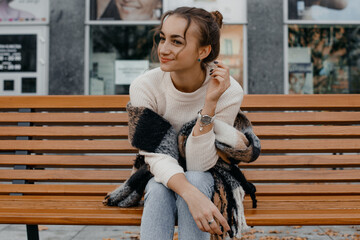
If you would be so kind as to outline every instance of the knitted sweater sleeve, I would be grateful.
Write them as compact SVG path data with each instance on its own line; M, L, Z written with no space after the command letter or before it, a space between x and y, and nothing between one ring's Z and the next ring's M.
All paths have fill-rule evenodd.
M179 164L177 160L168 155L156 153L152 153L144 151L139 151L140 154L144 155L146 164L149 164L151 173L154 175L155 181L159 182L163 184L167 187L167 183L170 178L174 175L178 173L184 173L183 168ZM138 78L131 84L129 92L131 104L135 107L145 107L157 112L157 108L156 103L155 94L152 94L151 87L150 85L145 83L143 80Z
M243 91L240 85L233 79L231 79L231 85L219 99L215 112L216 116L212 130L204 134L198 136L194 136L192 131L186 143L186 158L187 170L196 171L207 171L215 165L218 159L217 151L215 145L215 139L224 142L231 146L235 146L239 147L243 143L245 147L244 139L247 138L237 133L236 129L232 127L236 117L240 109L241 102L243 98Z

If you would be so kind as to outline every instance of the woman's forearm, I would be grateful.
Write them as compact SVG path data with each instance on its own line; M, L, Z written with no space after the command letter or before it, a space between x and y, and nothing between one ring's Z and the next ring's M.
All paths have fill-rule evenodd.
M199 191L199 190L188 181L183 173L179 173L174 175L168 180L167 185L168 187L180 196L186 201L194 192Z

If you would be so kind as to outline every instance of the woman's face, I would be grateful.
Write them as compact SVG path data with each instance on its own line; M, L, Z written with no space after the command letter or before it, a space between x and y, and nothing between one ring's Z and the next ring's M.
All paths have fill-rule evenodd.
M157 16L154 16L154 10L158 8L161 8L161 2L158 0L116 0L116 3L122 20L155 20Z
M196 25L192 22L189 27L186 33L186 39L184 34L187 24L187 20L181 17L174 15L170 15L163 23L162 28L160 32L160 40L158 46L158 54L160 62L160 66L163 71L168 72L182 70L192 68L198 64L197 59L199 58L198 35L198 29Z

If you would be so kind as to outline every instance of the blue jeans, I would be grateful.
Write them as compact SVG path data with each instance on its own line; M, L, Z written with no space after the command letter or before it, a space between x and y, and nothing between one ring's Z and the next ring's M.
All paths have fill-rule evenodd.
M210 234L206 232L202 232L197 226L191 214L185 201L178 195L170 189L166 188L162 183L158 183L152 178L148 183L145 190L145 201L141 224L141 240L172 240L173 238L175 222L177 217L178 223L178 228L179 240L206 240L210 239ZM208 197L211 198L214 190L214 181L212 175L208 172L188 171L185 174L188 181Z

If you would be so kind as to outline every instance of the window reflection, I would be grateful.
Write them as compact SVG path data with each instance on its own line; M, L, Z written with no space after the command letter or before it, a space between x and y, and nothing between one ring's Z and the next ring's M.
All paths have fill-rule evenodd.
M313 93L317 94L334 93L360 93L360 26L328 26L308 25L304 26L300 25L289 25L288 45L289 49L289 93ZM299 76L302 74L303 83L299 85L298 81L294 81L295 77L295 73ZM304 91L306 79L310 79L310 84L312 88L309 91L309 83L306 92ZM309 67L301 68L301 64L310 64L310 71Z
M136 26L91 26L91 41L90 64L90 94L96 95L109 94L128 94L129 84L132 79L116 79L116 76L120 76L124 77L124 72L117 72L116 65L116 60L133 60L133 69L139 69L136 62L139 61L143 66L143 60L147 60L149 68L153 68L159 65L151 59L151 51L153 43L153 32L152 30L155 26L148 25L144 26L138 25Z

